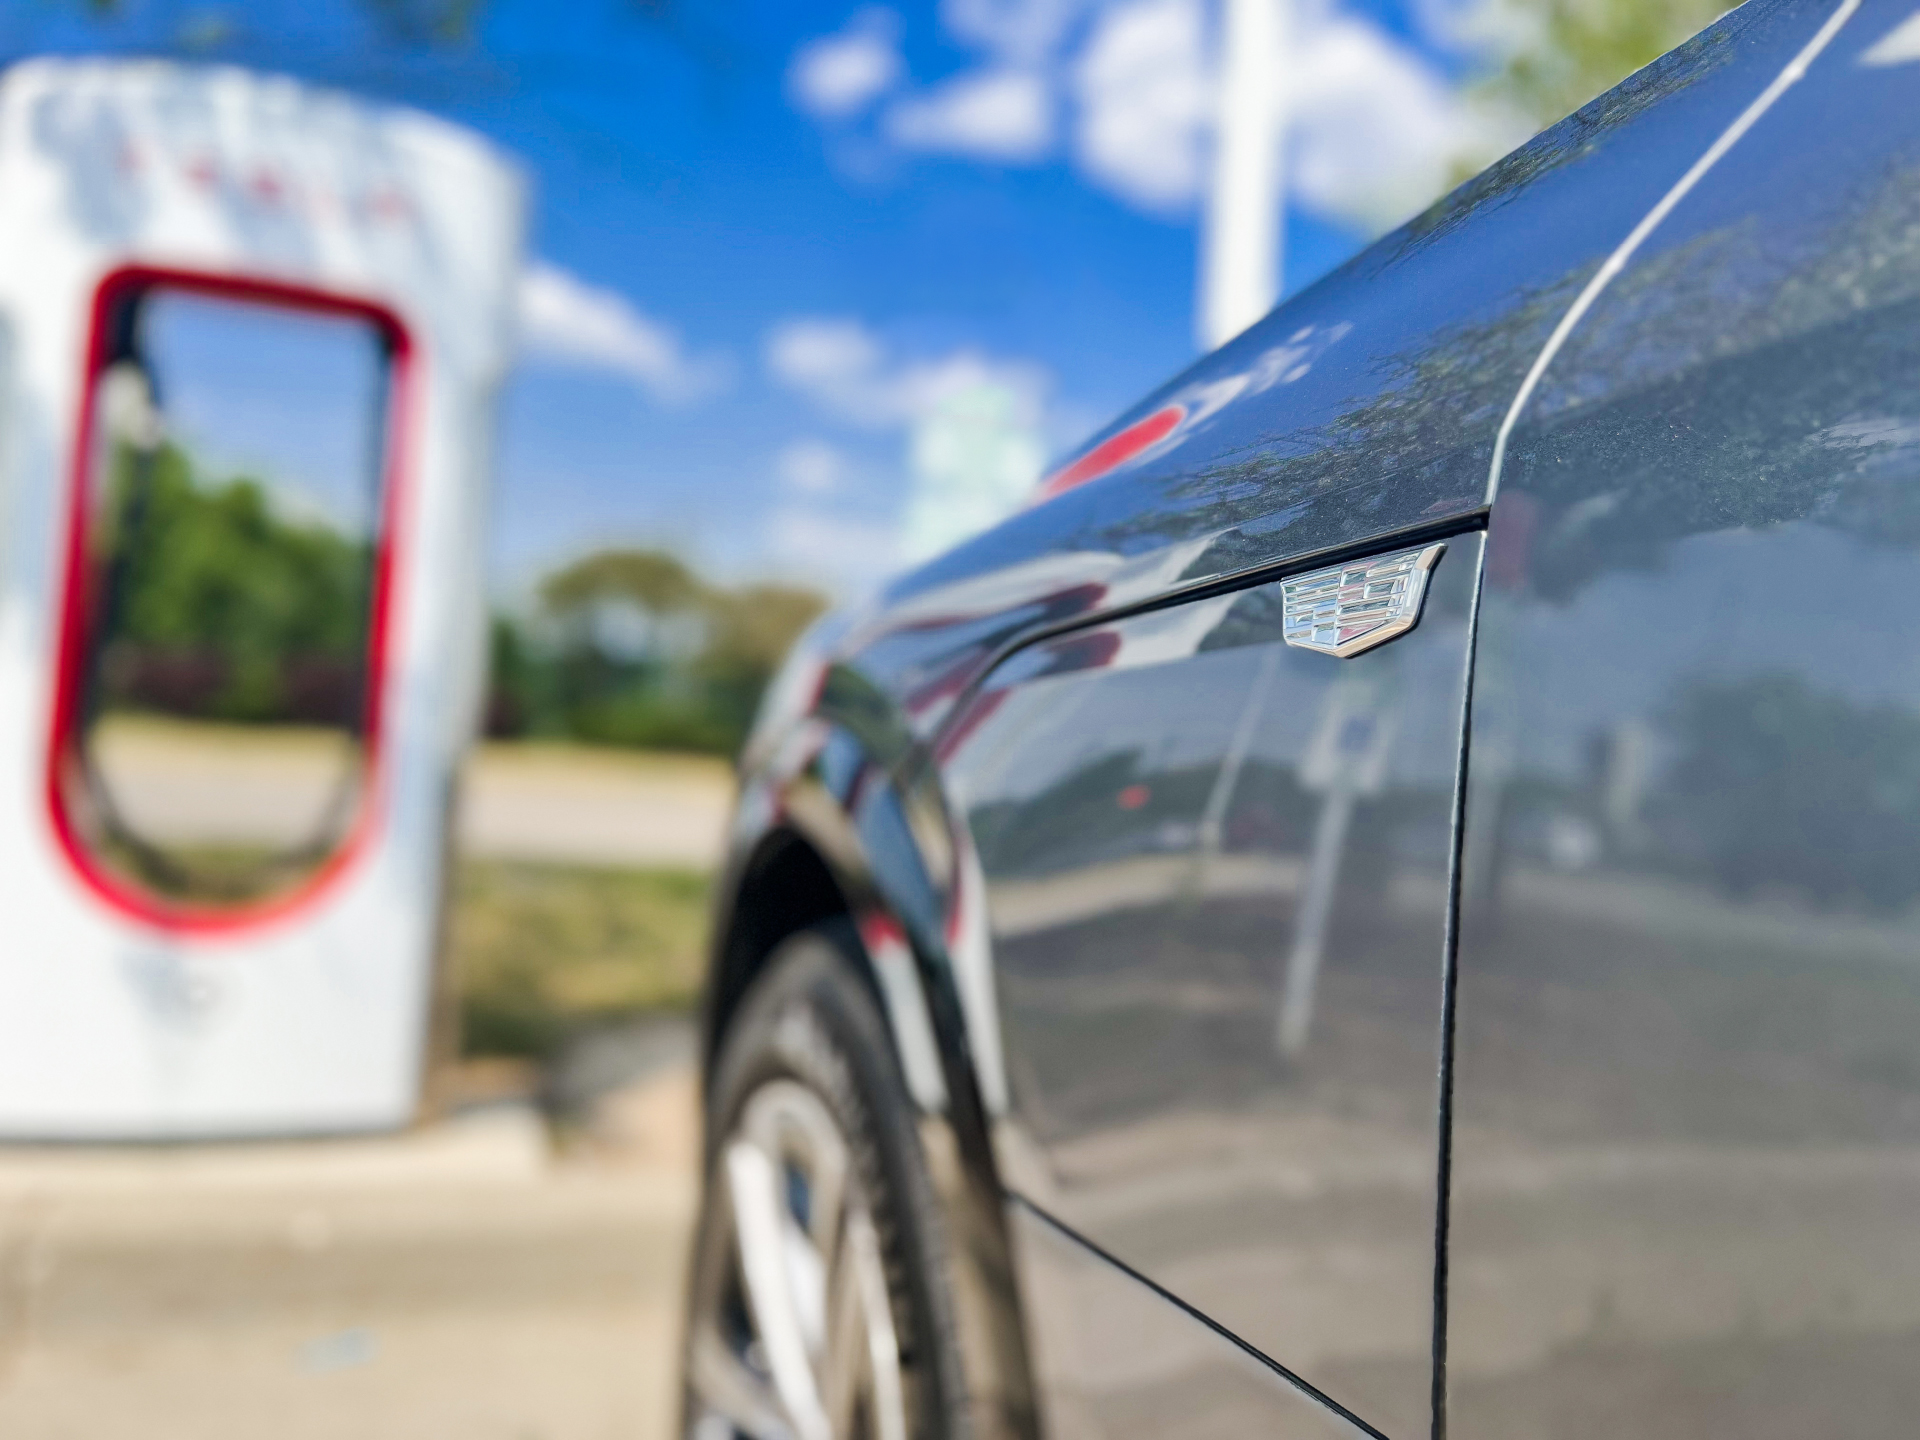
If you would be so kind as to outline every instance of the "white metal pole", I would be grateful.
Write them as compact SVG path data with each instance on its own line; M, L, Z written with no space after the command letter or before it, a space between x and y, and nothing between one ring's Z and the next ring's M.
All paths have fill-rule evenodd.
M1284 175L1284 93L1288 0L1219 0L1218 86L1212 173L1201 242L1196 327L1200 344L1209 351L1235 336L1264 315L1278 299L1282 270Z

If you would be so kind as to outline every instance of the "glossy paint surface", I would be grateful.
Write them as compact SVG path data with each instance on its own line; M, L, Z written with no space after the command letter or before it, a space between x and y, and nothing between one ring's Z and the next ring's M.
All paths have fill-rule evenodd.
M1003 1178L1019 1193L1393 1436L1423 1433L1429 1421L1438 1048L1450 819L1458 751L1468 606L1481 537L1447 540L1418 629L1345 661L1282 645L1282 582L1148 613L1028 648L996 672L962 721L945 773L985 878L1011 1106L997 1133Z
M838 651L897 702L916 735L932 735L963 691L1018 637L1199 583L1473 514L1482 504L1498 422L1556 321L1603 259L1819 25L1823 11L1778 0L1755 0L1518 150L1118 417L1086 450L1173 405L1185 416L1174 433L1113 472L1039 504L904 578L839 637Z
M1115 1440L1142 1435L1190 1437L1194 1440L1237 1440L1254 1435L1273 1440L1359 1440L1370 1433L1309 1395L1217 1333L1024 1206L1011 1210L1045 1403L1045 1434L1052 1440Z
M1458 1436L1910 1436L1920 1410L1920 461L1920 65L1863 65L1862 52L1912 13L1906 4L1869 7L1659 231L1575 334L1518 430L1492 520L1474 699L1454 1094L1449 1427Z
M1093 446L1162 411L1181 415L1165 439L902 580L879 606L816 635L819 814L766 780L768 822L807 831L856 905L894 916L917 961L973 1200L1008 1189L1040 1406L1058 1433L1297 1433L1224 1370L1173 1376L1190 1316L1044 1219L1049 1214L1395 1438L1428 1432L1441 948L1464 624L1496 431L1547 335L1602 261L1835 11L1757 0L1537 140L1122 416ZM1906 1436L1920 1401L1920 504L1920 64L1868 65L1866 53L1914 12L1868 2L1799 83L1660 225L1573 333L1520 419L1490 523L1473 709L1453 1102L1447 1420L1455 1437ZM1376 654L1342 662L1281 649L1274 580L1321 561L1442 538L1449 547L1423 627ZM1393 760L1335 824L1317 742L1342 711L1396 716ZM1281 1017L1318 855L1337 849L1304 1042L1287 1054ZM985 944L968 927L982 880Z

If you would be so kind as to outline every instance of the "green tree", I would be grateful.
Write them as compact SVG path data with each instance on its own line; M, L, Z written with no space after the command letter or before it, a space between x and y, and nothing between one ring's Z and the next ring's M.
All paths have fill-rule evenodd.
M1485 94L1545 126L1556 122L1705 28L1729 8L1722 0L1495 0L1488 21L1506 37L1505 55L1498 71L1484 83Z
M101 625L97 700L110 708L151 708L245 722L294 718L351 720L356 704L371 579L371 548L320 520L291 521L275 513L263 484L245 476L214 484L198 483L186 455L165 445L144 460L123 453L110 491L111 527L99 535Z
M794 642L826 608L824 597L809 589L773 584L759 584L716 594L709 602L710 626L707 643L694 666L705 687L709 707L730 738L730 748L744 741L765 688Z
M565 736L600 743L731 753L743 742L765 687L798 635L825 609L825 597L802 588L771 583L731 589L708 581L677 557L659 550L611 549L592 553L552 573L539 587L540 608L549 633L544 645L507 616L495 618L489 723L493 734ZM652 622L656 643L638 652L609 649L594 619L607 607L626 607Z
M709 588L676 556L657 550L612 549L596 552L570 564L548 577L540 587L541 602L552 612L572 611L609 601L626 601L654 614L677 614L700 608L709 602Z

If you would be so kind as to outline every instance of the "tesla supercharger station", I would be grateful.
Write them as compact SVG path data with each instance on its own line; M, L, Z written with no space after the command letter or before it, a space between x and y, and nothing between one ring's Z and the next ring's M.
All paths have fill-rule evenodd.
M345 1132L402 1126L418 1111L428 1050L450 802L459 758L475 724L484 662L483 525L492 400L509 355L523 203L515 170L478 138L440 121L237 70L152 63L34 61L0 77L0 884L0 1138L153 1138Z

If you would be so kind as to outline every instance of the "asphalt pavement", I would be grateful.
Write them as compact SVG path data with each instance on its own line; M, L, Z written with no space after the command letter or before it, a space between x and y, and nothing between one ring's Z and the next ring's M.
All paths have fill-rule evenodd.
M0 1434L15 1440L429 1440L653 1440L671 1433L683 1257L695 1205L693 1081L684 1043L652 1034L619 1055L617 1042L584 1064L562 1121L518 1097L466 1109L400 1136L271 1144L0 1149Z

